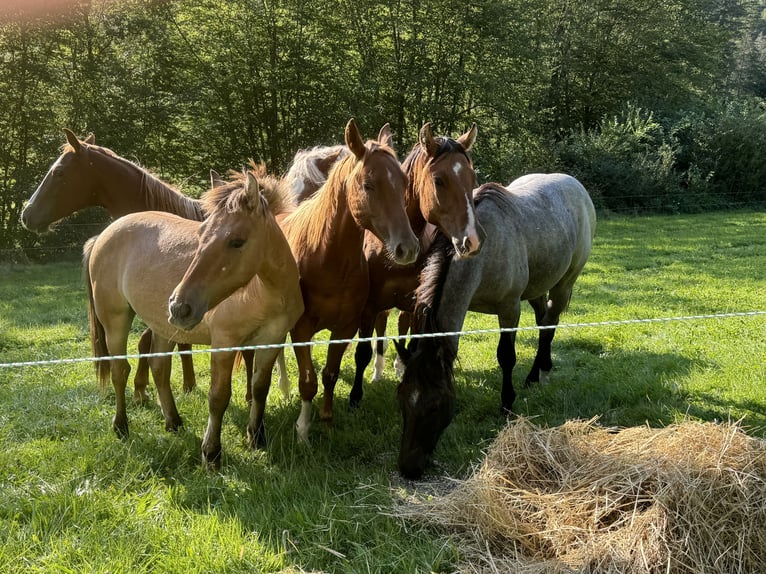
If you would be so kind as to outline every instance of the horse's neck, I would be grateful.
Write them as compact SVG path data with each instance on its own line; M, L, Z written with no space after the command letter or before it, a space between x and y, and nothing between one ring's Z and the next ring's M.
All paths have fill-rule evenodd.
M421 190L417 184L417 180L414 167L408 174L408 185L405 197L405 206L410 225L416 237L421 238L426 228L427 221L421 209L420 198Z
M258 280L269 288L276 291L283 291L286 284L298 284L298 272L290 246L275 218L268 218L263 227L269 239L263 243L268 246L264 250L264 257L258 275Z
M200 220L204 217L198 201L184 196L139 167L125 160L98 154L105 166L99 179L103 207L115 218L130 213L149 210L169 212L189 219Z

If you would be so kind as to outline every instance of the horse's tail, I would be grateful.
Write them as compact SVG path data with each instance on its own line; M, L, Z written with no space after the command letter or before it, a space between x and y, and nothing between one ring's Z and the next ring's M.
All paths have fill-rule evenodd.
M97 237L93 237L86 242L83 249L83 276L86 286L88 294L88 310L91 344L94 357L98 358L108 356L109 354L106 344L105 333L104 327L97 317L95 310L93 290L89 268L89 263L93 247ZM110 363L108 360L99 360L94 363L98 379L101 386L104 387L109 384L111 372Z

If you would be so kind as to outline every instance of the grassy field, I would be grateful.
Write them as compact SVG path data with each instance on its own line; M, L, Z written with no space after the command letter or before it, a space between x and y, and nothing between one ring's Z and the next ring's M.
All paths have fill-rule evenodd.
M129 408L131 438L120 442L111 431L114 392L98 389L92 365L82 364L0 369L0 572L350 572L452 572L460 566L461 550L447 532L415 525L396 516L396 506L412 497L427 496L443 477L466 477L506 420L499 415L499 377L494 356L497 335L464 337L457 367L458 415L439 443L433 468L420 484L401 480L395 470L400 426L392 367L384 381L367 385L362 409L351 411L345 402L353 372L352 354L347 353L337 391L335 428L325 429L315 419L309 448L297 442L293 428L300 407L295 388L290 402L272 391L266 421L269 443L267 451L249 452L244 434L247 417L242 373L238 373L223 432L224 461L218 474L200 468L199 451L206 420L209 365L206 355L195 358L199 388L185 397L180 391L180 364L174 359L173 383L185 429L177 434L165 433L157 405ZM526 389L521 385L533 358L536 335L528 331L518 336L517 411L543 425L557 425L568 419L599 417L602 425L664 425L685 419L740 420L752 435L766 436L766 316L561 328L554 342L554 368L551 385ZM606 219L600 222L593 253L562 322L567 324L766 310L766 212L730 212L703 215ZM0 362L89 356L85 299L78 262L0 267ZM465 328L496 327L495 318L469 314ZM522 325L533 324L531 309L523 313Z

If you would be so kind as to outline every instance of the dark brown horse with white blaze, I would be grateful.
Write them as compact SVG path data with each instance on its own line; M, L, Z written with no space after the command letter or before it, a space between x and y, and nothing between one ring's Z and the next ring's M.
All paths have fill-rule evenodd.
M98 237L86 243L84 259L89 294L92 343L96 357L124 355L131 324L137 313L153 331L152 353L170 352L176 341L222 348L244 345L270 345L282 343L303 310L297 267L288 243L275 218L289 203L278 182L250 171L228 184L211 189L203 198L209 217L200 223L166 213L149 211L130 214L115 221ZM202 445L203 462L216 466L220 464L222 419L230 399L232 370L236 353L230 350L211 354L211 380L209 394L209 419ZM273 364L279 349L265 349L256 351L256 369L252 384L253 398L246 432L251 448L264 445L263 417ZM130 368L127 360L118 358L96 363L102 385L110 377L116 394L116 412L112 425L120 437L129 434L124 393ZM182 424L170 387L170 356L151 357L150 362L167 430L177 430Z
M588 259L595 231L595 211L588 193L575 178L561 174L533 174L517 179L506 188L496 184L485 184L475 192L476 214L487 234L481 252L471 259L453 258L454 246L443 236L436 239L423 271L421 284L417 293L416 315L421 322L421 333L455 332L461 330L467 310L497 315L500 328L517 328L523 300L528 301L534 310L537 324L542 327L555 327L569 302L574 284ZM403 426L399 460L400 471L405 477L420 478L441 435L454 416L456 398L452 368L458 349L458 336L418 339L411 354L398 343L397 348L405 355L406 369L398 391L398 399L403 418ZM512 382L512 370L516 362L515 331L501 333L496 357L502 371L501 405L504 411L511 412L515 394ZM527 382L547 381L552 367L551 346L556 328L540 329L538 348Z
M435 228L451 241L458 258L472 257L480 251L484 233L476 218L474 207L473 190L476 185L476 177L469 152L476 139L477 129L475 124L465 133L456 139L434 136L428 123L421 128L417 142L403 163L403 169L409 177L405 202L409 223L421 243L421 256L415 265L407 267L391 266L384 245L369 232L365 238L365 252L370 274L370 290L363 312L359 332L360 338L370 338L375 327L379 337L384 337L388 309L396 308L408 313L414 311L415 293L427 248ZM354 383L349 398L352 406L357 406L362 399L364 371L372 358L372 345L368 342L357 342L355 354L356 371ZM380 370L384 344L378 340L376 371ZM400 320L400 335L406 334L407 323Z
M353 118L345 128L345 143L351 153L335 163L322 187L281 222L298 264L305 311L291 331L291 338L294 343L309 342L315 333L324 329L330 329L332 339L348 339L357 332L369 289L369 275L363 248L366 229L382 240L396 265L409 265L415 262L419 251L418 242L407 220L404 203L407 179L394 153L388 123L381 129L377 140L364 142ZM295 346L294 350L298 364L302 410L296 426L300 439L308 441L313 399L317 392L318 384L309 346ZM322 372L325 399L319 415L323 421L330 422L333 415L333 395L346 343L329 345L326 364Z
M103 147L97 146L93 134L81 141L69 129L64 129L67 142L64 146L61 154L52 165L22 212L21 221L28 230L38 233L45 232L58 221L88 207L103 207L113 219L131 213L151 210L169 212L190 220L201 221L204 215L202 206L198 200L185 196L151 174L147 170ZM141 403L146 400L146 388L148 381L148 362L142 358L139 363L134 382L135 387L134 400ZM184 391L191 391L196 384L191 355L181 355ZM139 353L148 353L151 345L151 330L146 330L139 342ZM179 349L188 350L191 346L180 344Z

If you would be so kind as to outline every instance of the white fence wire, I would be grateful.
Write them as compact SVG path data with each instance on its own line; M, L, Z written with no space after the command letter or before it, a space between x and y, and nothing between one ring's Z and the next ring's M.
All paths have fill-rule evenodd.
M476 329L472 330L416 334L410 334L409 338L428 338L450 336L470 336L511 332L536 331L547 329L577 329L632 325L731 319L736 318L766 316L766 310L756 310L752 311L729 312L710 314L689 315L669 317L645 318L572 323L565 323L554 326L533 326L509 328ZM140 357L158 357L180 355L208 354L222 352L295 347L300 346L326 346L339 343L349 344L354 343L401 339L398 335L382 337L373 337L327 340L317 340L305 342L287 342L278 344L196 349L163 353L130 354L99 357L81 357L0 363L0 369L4 369L84 363L120 359L136 359Z

